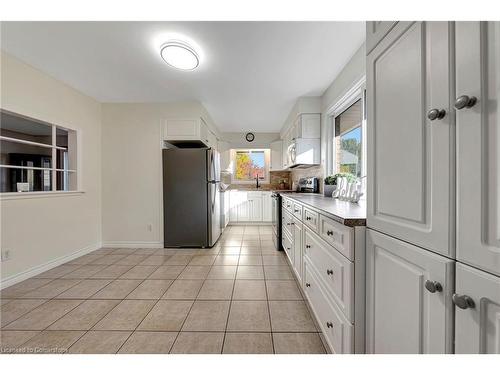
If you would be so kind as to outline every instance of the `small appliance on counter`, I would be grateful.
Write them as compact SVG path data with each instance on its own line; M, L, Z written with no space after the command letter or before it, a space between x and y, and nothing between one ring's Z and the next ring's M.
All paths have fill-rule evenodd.
M300 178L299 181L298 186L298 190L296 191L303 193L319 193L319 179L316 177L308 177L304 178Z
M282 197L279 191L273 191L271 197L273 201L272 204L272 224L273 234L272 238L276 249L279 250L283 250L281 245L282 241ZM306 178L300 178L298 183L298 187L296 192L301 193L319 193L319 179L315 177L308 177Z

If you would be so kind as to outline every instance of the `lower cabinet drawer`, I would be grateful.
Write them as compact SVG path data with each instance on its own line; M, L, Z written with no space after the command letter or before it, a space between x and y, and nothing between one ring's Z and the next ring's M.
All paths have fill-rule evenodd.
M292 209L293 205L292 201L285 198L282 201L282 207L287 210L291 212L292 212Z
M302 220L302 212L303 210L302 205L295 203L293 203L293 214L297 219Z
M282 229L283 233L287 233L291 238L293 234L293 229L292 225L293 219L292 214L285 210L282 210Z
M312 229L317 233L318 231L319 218L319 214L317 212L313 211L306 207L303 207L303 223Z
M304 231L304 256L317 273L319 277L325 286L326 292L335 302L349 320L353 322L354 318L354 264L347 259L333 248L327 244L318 236L309 229L307 227Z
M284 234L282 239L282 243L284 250L288 257L292 265L294 264L294 251L293 244L291 240L288 235L289 234Z
M334 247L347 258L353 261L354 259L354 253L353 228L348 227L336 222L330 218L320 215L319 222L319 233L322 238L328 243Z
M334 302L327 297L323 288L310 264L306 261L304 264L305 266L304 283L305 287L304 289L310 305L328 344L333 352L339 354L350 354L354 353L354 327L343 315Z

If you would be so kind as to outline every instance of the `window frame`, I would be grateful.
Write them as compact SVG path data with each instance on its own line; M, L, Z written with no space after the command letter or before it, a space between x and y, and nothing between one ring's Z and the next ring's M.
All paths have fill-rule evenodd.
M0 164L0 168L4 169L39 170L51 172L51 190L44 191L8 192L0 192L0 196L1 200L8 199L46 197L44 196L74 195L82 193L81 184L80 162L81 148L80 142L81 136L80 130L74 129L38 119L18 113L0 108L0 112L8 115L17 117L48 126L51 128L51 144L31 141L13 137L4 136L0 135L0 140L8 142L16 143L51 149L51 158L52 162L50 168L42 167L19 166L8 164ZM57 190L57 173L72 173L76 179L75 188L71 190ZM71 155L72 164L75 166L73 169L57 168L57 154L58 150L67 150ZM68 132L68 147L60 146L57 145L57 129L61 129ZM74 134L73 141L71 141L69 136L70 132Z
M329 176L341 172L336 170L336 162L335 157L336 153L335 138L335 118L340 115L359 100L361 100L362 112L361 135L362 148L361 173L361 179L366 178L367 164L367 144L366 129L367 125L366 116L366 77L364 76L352 85L343 96L334 103L327 111L328 126L327 129L327 160L326 171Z
M264 151L265 173L264 179L259 179L259 183L266 184L270 184L270 149L262 148L238 148L236 149L231 149L230 151L231 163L230 168L231 166L231 184L236 184L245 185L256 184L256 179L246 180L239 180L235 178L236 162L236 153L243 151L249 152L254 151Z

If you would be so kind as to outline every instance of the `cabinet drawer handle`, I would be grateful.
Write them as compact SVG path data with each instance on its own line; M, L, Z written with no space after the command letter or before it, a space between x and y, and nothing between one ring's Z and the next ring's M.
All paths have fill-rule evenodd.
M309 245L304 246L308 249L312 247Z
M310 287L312 285L310 283L306 283L305 285L306 287Z
M292 225L290 223L286 223L286 225Z
M333 323L329 322L326 322L327 329L328 328L333 328Z
M461 309L475 308L475 304L472 298L466 295L453 294L452 299L453 303L458 307Z
M327 271L327 275L333 275L333 270L329 269Z
M294 210L295 214L296 213L300 211L297 209Z
M333 236L334 232L333 234L333 231L328 230L327 233L328 236Z
M443 290L442 285L438 282L436 281L426 280L424 286L425 284L425 288L431 293L440 292Z

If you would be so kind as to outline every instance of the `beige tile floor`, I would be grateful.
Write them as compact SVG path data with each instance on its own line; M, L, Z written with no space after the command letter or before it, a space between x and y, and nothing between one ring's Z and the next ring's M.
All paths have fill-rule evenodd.
M100 249L1 291L1 341L1 353L319 353L325 352L320 336L283 253L273 249L270 226L233 226L227 228L215 247L211 249Z

